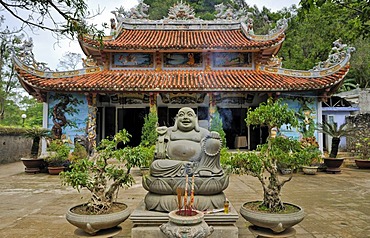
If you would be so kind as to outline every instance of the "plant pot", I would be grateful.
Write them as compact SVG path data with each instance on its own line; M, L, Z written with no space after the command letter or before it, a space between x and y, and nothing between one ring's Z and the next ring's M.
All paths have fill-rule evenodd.
M302 166L302 170L304 174L310 175L314 175L317 174L318 168L318 166Z
M293 173L291 172L293 171L289 168L281 168L280 171L282 175L285 175Z
M38 158L21 158L21 160L26 168L25 167L25 172L28 173L37 173L41 172L41 171L45 166L45 164L44 159Z
M249 222L254 225L258 227L267 228L271 230L276 233L280 233L289 228L297 224L303 220L305 216L304 210L300 207L296 205L292 204L284 203L285 204L293 206L298 208L299 210L298 212L288 213L287 214L269 213L265 211L259 211L250 209L246 206L248 202L242 205L240 210L240 214ZM255 203L255 201L250 203Z
M327 173L331 173L335 174L336 173L340 173L341 171L340 167L341 167L342 163L343 165L344 158L324 158L324 163L327 167L326 171Z
M117 226L126 220L129 216L131 212L125 204L119 203L126 206L124 210L117 212L108 214L90 215L84 215L73 213L73 209L81 206L85 206L87 204L81 204L73 207L68 210L66 216L67 221L71 224L75 226L92 235L101 230L112 228Z
M59 175L60 172L64 171L65 167L63 166L59 166L53 167L55 166L48 166L48 171L50 175Z
M196 210L191 210L191 214L185 215L181 215L184 210L178 211L180 210L176 210L169 213L169 220L167 223L160 225L160 229L167 237L172 238L172 237L203 238L210 236L214 229L212 226L208 226L204 219L204 213Z
M357 159L355 160L356 166L360 169L370 169L370 160L364 160Z

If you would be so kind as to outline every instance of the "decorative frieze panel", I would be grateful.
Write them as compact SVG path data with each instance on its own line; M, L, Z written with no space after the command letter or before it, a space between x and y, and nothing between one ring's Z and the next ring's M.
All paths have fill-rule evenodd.
M202 67L203 65L203 58L201 53L194 53L191 52L187 53L165 53L163 56L163 66L166 68L174 68L193 67Z
M161 99L163 103L168 104L188 104L203 103L205 98L207 94L205 93L160 93Z
M144 67L148 68L152 68L154 64L153 58L153 54L149 53L134 53L124 52L122 53L116 53L112 55L112 68L133 68L138 67L142 68Z
M252 67L252 53L248 52L247 53L231 52L220 52L218 53L213 53L211 57L212 57L212 61L213 67Z

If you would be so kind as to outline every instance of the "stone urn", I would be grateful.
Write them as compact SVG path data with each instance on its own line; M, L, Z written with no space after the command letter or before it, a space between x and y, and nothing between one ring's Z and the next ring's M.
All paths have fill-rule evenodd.
M95 235L98 231L115 227L125 221L129 216L131 212L125 204L121 203L125 208L121 211L117 212L108 214L90 215L83 215L75 213L74 210L86 204L82 204L72 207L67 211L66 218L69 223L81 229L85 232L91 235Z
M249 222L254 225L258 227L267 228L271 230L275 233L279 233L283 232L287 229L297 224L303 220L305 216L304 210L300 207L292 204L284 203L298 208L297 212L281 214L275 213L269 213L265 211L260 211L249 209L248 205L247 207L248 202L242 205L240 210L240 214ZM257 203L255 201L250 203Z
M204 219L204 213L196 210L186 211L186 215L184 210L176 210L169 213L169 220L167 223L160 225L160 230L164 233L166 237L173 238L173 237L192 238L204 238L210 236L214 229L212 226L208 226Z
M302 166L302 170L304 174L310 175L314 175L317 174L318 168L318 166Z

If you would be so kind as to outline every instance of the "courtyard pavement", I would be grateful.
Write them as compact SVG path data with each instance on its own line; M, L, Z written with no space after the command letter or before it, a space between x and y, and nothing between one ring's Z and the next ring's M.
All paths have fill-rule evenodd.
M294 179L283 187L282 195L283 201L294 203L303 207L307 215L301 223L295 226L297 233L295 237L300 238L349 238L353 237L360 238L370 237L370 170L361 170L353 168L343 168L341 174L327 174L322 172L317 175L304 175L300 173L294 174ZM74 233L76 229L65 220L65 213L69 207L86 201L88 193L84 191L80 194L71 188L62 186L58 176L54 176L42 173L36 174L25 174L22 162L0 165L0 238L18 238L35 237L39 238L70 237L77 237ZM243 176L232 175L229 186L225 192L229 200L238 211L243 202L261 199L262 195L261 187L257 179L247 175ZM135 169L134 173L137 183L129 189L120 191L119 201L126 202L133 210L145 196L146 192L142 187L139 171ZM248 230L249 223L240 216L237 224L239 231L239 237L245 238L254 237ZM131 228L132 224L129 219L120 225L124 228L116 237L122 238L131 237Z

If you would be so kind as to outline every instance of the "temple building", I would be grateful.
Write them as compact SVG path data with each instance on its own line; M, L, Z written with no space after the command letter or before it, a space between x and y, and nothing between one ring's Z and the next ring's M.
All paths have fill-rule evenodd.
M15 67L21 84L27 92L44 103L44 127L52 130L55 136L73 140L77 137L86 137L93 146L103 138L114 135L119 129L126 128L132 134L131 145L139 145L144 116L151 110L156 110L160 125L172 126L178 109L187 105L194 109L202 126L207 127L214 113L218 111L222 119L228 147L253 149L267 138L267 129L256 127L247 127L244 121L248 108L255 108L269 97L280 97L304 116L307 121L317 122L322 121L322 112L321 103L339 88L349 68L350 51L354 50L337 40L328 59L311 70L305 71L282 68L281 59L276 56L283 44L288 23L286 19L279 20L274 28L266 35L256 35L253 30L253 20L251 14L239 12L222 4L215 6L217 14L214 20L203 20L195 17L193 8L182 2L170 8L168 16L160 20L149 20L147 13L149 6L140 1L139 4L126 15L121 7L114 12L115 18L111 18L111 35L104 37L102 41L87 35L79 37L79 43L86 56L83 69L68 71L51 71L35 60L31 51L33 42L26 42L24 49L15 59ZM296 137L300 136L298 132L280 128L281 132Z

